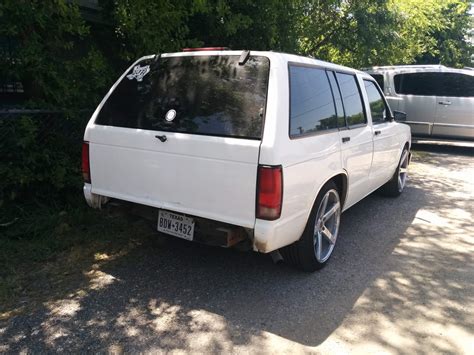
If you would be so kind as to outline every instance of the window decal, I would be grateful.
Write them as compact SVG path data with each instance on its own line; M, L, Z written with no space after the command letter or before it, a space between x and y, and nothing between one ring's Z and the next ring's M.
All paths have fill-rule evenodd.
M132 74L127 75L128 80L132 80L136 78L137 81L140 82L142 81L144 76L148 74L150 70L150 66L148 65L142 67L139 65L138 65L134 67L133 70Z
M176 110L172 109L170 109L166 114L165 118L166 120L166 121L170 122L174 120L176 116Z

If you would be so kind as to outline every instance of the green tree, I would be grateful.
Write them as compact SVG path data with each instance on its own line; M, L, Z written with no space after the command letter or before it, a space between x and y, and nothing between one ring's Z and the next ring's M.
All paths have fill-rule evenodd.
M295 24L298 38L298 51L302 54L354 67L389 64L434 63L441 62L448 65L461 66L468 64L472 49L465 36L470 27L469 4L468 0L340 0L319 1L315 0L303 0L294 2L297 8L298 19Z
M109 83L110 70L100 49L96 47L92 41L88 41L89 28L85 23L76 5L62 0L37 1L21 0L4 0L0 5L0 37L3 43L9 44L2 47L3 54L0 58L0 76L9 80L21 82L26 93L26 97L30 99L30 105L59 108L88 108L95 104Z
M282 0L264 0L260 1L246 0L232 0L228 1L218 0L195 1L192 13L189 19L189 36L190 42L202 46L224 46L235 49L276 50L291 52L296 51L296 43L295 22L297 21L296 6L290 2Z
M448 66L459 67L472 65L471 60L471 56L473 52L473 47L467 40L468 31L473 28L473 21L472 17L469 13L470 3L466 0L464 1L450 1L442 2L441 7L437 15L439 18L439 26L433 28L429 35L432 39L433 47L429 50L416 57L416 63L440 63Z
M182 1L160 0L153 1L147 0L101 0L102 16L108 23L113 31L110 32L110 38L115 46L114 51L121 59L130 62L141 56L155 53L179 51L186 43L186 37L188 33L187 21L193 7L190 1Z
M298 12L301 16L298 22L299 49L302 54L350 66L357 67L387 63L392 63L400 59L401 55L396 50L397 29L399 21L397 17L389 8L390 4L387 0L351 0L343 1L339 0L323 1L312 0L300 2Z

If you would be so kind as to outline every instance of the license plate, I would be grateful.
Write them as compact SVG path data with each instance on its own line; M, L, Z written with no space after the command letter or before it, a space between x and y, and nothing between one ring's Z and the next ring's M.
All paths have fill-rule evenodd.
M158 219L157 230L161 232L175 236L184 239L191 241L193 240L194 228L194 220L191 218L182 215L160 210L159 212Z

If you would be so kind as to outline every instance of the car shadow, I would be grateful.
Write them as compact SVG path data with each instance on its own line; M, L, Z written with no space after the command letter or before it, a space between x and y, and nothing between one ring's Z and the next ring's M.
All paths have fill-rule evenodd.
M437 301L441 298L452 298L454 277L446 276L445 284L441 285L418 279L410 270L415 269L428 273L433 266L431 259L420 258L420 255L436 255L437 268L451 269L452 250L440 250L436 237L441 233L457 233L457 231L429 229L414 223L420 210L440 211L439 207L466 209L464 196L453 197L448 194L459 186L448 179L431 179L422 173L415 173L401 198L392 199L373 194L343 214L337 247L328 266L317 273L303 273L285 264L273 264L270 257L261 254L209 247L158 235L152 237L130 253L100 268L86 291L53 302L32 315L16 316L0 333L10 352L28 348L31 352L52 350L83 351L102 351L117 343L122 350L131 352L201 349L211 352L229 351L242 345L261 344L259 338L268 333L307 346L319 346L345 322L352 322L351 315L362 296L374 303L360 306L368 312L375 310L383 313L396 324L401 335L415 339L424 336L423 330L396 321L397 317L410 317L403 298L408 296L410 301L435 304L446 312L455 312ZM400 349L381 338L377 324L365 325L363 336L399 352L423 352L423 345L414 341L411 347ZM404 274L409 286L402 286L389 275ZM455 345L446 341L438 346L447 352L456 351ZM421 244L409 249L399 250L403 243L416 241ZM456 314L458 323L468 326L470 321L461 314ZM469 228L462 218L456 221L454 215L453 220L461 228ZM473 259L468 255L458 255L467 266ZM448 157L444 163L455 167L458 162ZM384 302L385 297L398 297L396 302ZM380 278L386 280L381 287L377 282ZM467 267L456 272L469 272Z
M446 142L442 144L438 142L431 142L427 142L419 143L412 143L412 150L421 152L436 153L470 157L474 156L474 142L462 142L458 143L454 142Z

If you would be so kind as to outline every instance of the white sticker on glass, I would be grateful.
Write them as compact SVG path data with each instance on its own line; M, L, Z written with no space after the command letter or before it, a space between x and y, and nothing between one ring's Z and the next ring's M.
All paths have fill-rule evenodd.
M174 109L170 109L166 114L165 119L169 122L173 121L176 116L176 111Z
M141 82L144 76L148 74L150 70L150 66L148 65L142 67L139 65L138 65L133 68L133 72L131 74L127 75L127 78L130 80L136 79L138 82Z

